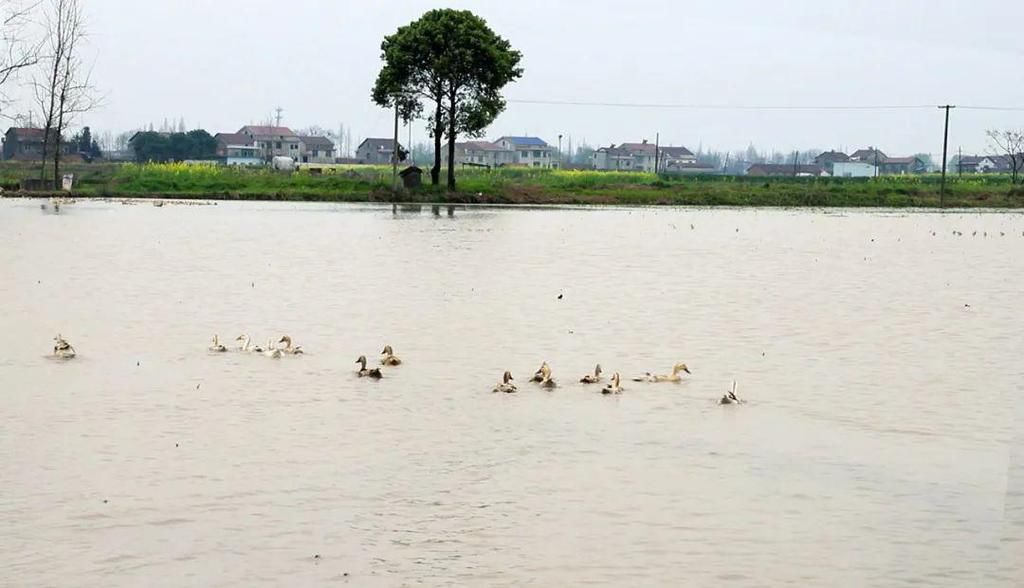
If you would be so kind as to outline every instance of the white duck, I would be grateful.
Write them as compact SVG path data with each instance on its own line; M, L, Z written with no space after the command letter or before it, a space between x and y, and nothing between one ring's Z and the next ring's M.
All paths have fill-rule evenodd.
M723 396L719 402L719 404L724 405L742 404L745 402L738 398L736 394L737 386L735 379L732 383L732 389Z
M292 355L299 355L304 353L301 346L294 346L293 348L293 343L291 337L287 335L283 335L277 343L285 343L285 348L281 351L285 354Z
M76 356L76 352L72 345L59 334L54 339L55 343L54 348L54 356L61 359L71 359Z
M386 345L382 351L382 355L384 356L381 360L381 364L387 366L397 366L402 364L402 360L395 355L393 350L390 345Z
M513 379L512 375L510 371L506 371L503 376L503 379L501 383L497 384L493 390L493 393L516 393L518 390L514 383L512 383Z
M555 380L553 380L551 368L545 363L541 369L541 379L539 383L540 387L550 389L556 388L557 384Z
M219 342L219 336L215 334L212 340L212 345L208 349L212 352L217 352L219 353L227 351L227 348Z
M632 379L637 382L644 382L657 383L670 382L677 383L682 381L682 377L678 374L681 372L691 373L685 363L678 363L673 368L672 375L656 375L648 372L643 376Z
M615 394L621 394L624 390L620 383L620 373L615 373L611 379L611 382L602 389L601 393L606 395Z
M268 344L265 350L262 351L263 355L269 358L276 359L280 359L283 354L281 349L275 348L272 340L268 338Z
M246 334L242 334L244 335L239 335L236 339L236 341L241 343L238 351L244 352L262 353L263 349L257 345L252 345L250 337Z

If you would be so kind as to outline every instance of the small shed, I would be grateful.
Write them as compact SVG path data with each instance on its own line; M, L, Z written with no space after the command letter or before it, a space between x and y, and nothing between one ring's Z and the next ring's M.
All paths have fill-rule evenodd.
M422 169L416 166L409 166L401 171L399 174L402 178L403 186L407 189L416 189L420 187L422 183Z

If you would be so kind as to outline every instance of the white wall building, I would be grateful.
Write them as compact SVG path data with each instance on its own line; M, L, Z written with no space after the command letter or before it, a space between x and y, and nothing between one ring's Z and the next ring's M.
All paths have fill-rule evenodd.
M515 165L540 168L559 168L556 150L541 139L536 137L526 137L504 136L495 141L502 149L515 152Z
M877 173L875 166L865 162L857 161L837 162L833 162L833 177L875 177Z

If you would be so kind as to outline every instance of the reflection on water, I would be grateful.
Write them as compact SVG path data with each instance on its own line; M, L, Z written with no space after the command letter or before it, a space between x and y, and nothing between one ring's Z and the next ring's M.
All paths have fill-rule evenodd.
M10 585L314 585L341 579L358 586L437 585L982 586L1019 585L1022 490L1021 460L1014 410L1021 389L1020 328L1024 218L1018 215L667 209L510 209L316 205L232 204L198 208L79 203L47 216L31 201L0 203L0 354L4 407L0 415L0 551ZM680 360L694 372L681 385L626 383L623 396L605 396L573 383L600 361L607 374L667 373ZM308 354L280 359L206 351L213 333L226 342L246 332L258 343L290 333ZM406 361L377 382L355 377L357 355L375 357L387 343ZM74 343L80 357L62 364L45 358L58 331ZM541 393L525 380L546 359L562 387ZM735 408L715 405L734 378L749 404ZM522 391L515 395L489 393L506 368L512 370Z

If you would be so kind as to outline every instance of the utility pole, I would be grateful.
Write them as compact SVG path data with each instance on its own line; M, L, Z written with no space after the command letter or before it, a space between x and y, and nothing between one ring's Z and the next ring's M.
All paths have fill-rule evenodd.
M793 176L796 177L798 176L799 166L798 162L799 160L799 152L798 150L794 152L794 156L793 163L794 167Z
M958 178L963 176L962 175L962 147L958 147Z
M656 176L659 172L660 154L660 132L656 134L655 153L654 172Z
M276 117L276 125L274 126L281 127L283 108L279 106L275 109Z
M940 208L944 208L944 202L946 181L947 161L948 140L949 122L950 110L956 106L947 104L947 105L937 107L945 110L945 120L944 133L943 148L942 175L940 191Z
M560 170L563 166L562 143L563 135L559 133L558 138L558 167Z
M395 104L394 130L392 151L393 175L393 191L397 193L398 187L398 167L399 149L398 145L399 127L399 104L398 95L396 94L394 98Z
M879 170L878 151L875 147L871 147L874 157L875 177L877 178L879 175Z

